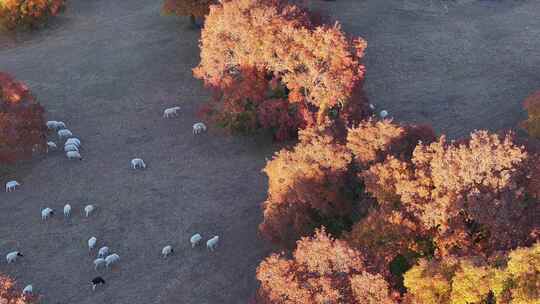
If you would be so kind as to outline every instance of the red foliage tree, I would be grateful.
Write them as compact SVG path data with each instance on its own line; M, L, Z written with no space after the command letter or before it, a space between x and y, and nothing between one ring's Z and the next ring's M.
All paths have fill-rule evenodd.
M539 226L540 204L534 193L528 193L533 177L537 175L533 161L537 158L528 154L523 148L515 145L510 135L502 139L496 135L481 130L472 134L470 140L460 144L447 142L443 136L438 142L427 145L418 145L410 162L406 162L390 157L383 163L376 164L362 174L368 191L381 201L402 203L406 209L418 218L426 230L437 229L435 240L442 255L451 254L467 255L472 254L482 254L489 255L498 250L508 250L520 245L529 244L536 239Z
M388 283L380 276L365 272L363 259L360 253L348 246L346 242L333 239L327 235L324 230L316 231L314 238L304 238L299 241L291 259L287 259L281 255L273 254L260 264L257 270L257 278L261 283L259 294L259 303L285 304L309 304L318 303L322 304L353 303L377 303L388 304L393 303L390 296Z
M314 229L323 223L323 219L349 215L352 207L352 200L342 191L347 181L352 155L348 152L345 146L338 144L332 135L310 130L305 130L300 133L300 143L291 150L283 150L277 153L272 160L268 162L263 171L268 175L269 182L268 197L263 206L264 219L259 228L262 235L276 242L292 244L300 236L311 234Z
M32 155L34 151L46 151L46 130L44 116L44 110L40 104L35 101L28 88L23 84L16 81L8 75L4 73L0 73L0 162L9 163L24 159L29 159Z
M528 119L522 122L522 127L527 130L530 136L540 139L540 90L530 96L526 98L523 104L524 108L528 111Z
M245 112L254 112L259 119L256 127L269 128L275 127L277 121L285 121L281 128L293 128L292 131L278 130L276 137L293 134L296 129L315 124L322 125L328 122L345 125L358 121L368 112L362 91L365 67L360 63L367 43L361 39L350 40L346 38L338 25L315 27L306 12L281 0L230 0L211 6L201 37L201 62L194 70L194 75L204 81L205 85L218 91L217 97L210 105L211 110L206 112L215 114L217 120L235 120ZM270 119L271 114L279 117Z
M65 0L2 0L0 3L0 24L2 24L9 29L15 28L18 26L26 26L31 28L36 27L43 23L51 16L55 16L65 8Z
M20 290L15 289L15 282L8 277L4 276L0 274L0 304L24 304L35 303L37 299L36 297L28 296L23 296Z

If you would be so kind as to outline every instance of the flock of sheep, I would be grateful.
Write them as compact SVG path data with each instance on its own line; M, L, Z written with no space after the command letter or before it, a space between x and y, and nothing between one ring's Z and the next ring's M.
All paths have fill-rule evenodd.
M80 153L82 147L81 140L73 136L73 133L67 128L65 123L61 121L47 121L46 125L47 129L56 131L59 142L64 141L64 151L68 159L83 159ZM95 270L99 272L100 268L108 269L120 261L120 256L116 253L110 253L110 249L106 246L102 246L97 252L97 257L93 262ZM20 251L11 251L6 256L6 260L8 264L15 263L19 257L24 257ZM180 106L164 109L163 118L168 118L177 117ZM55 214L55 209L48 207L41 209L41 217L42 221L46 221ZM131 169L145 169L146 165L142 158L134 158L131 161ZM219 241L219 237L217 235L207 240L206 245L209 250L213 252ZM193 134L197 135L201 133L206 132L207 128L201 121L193 125ZM6 192L11 192L17 189L21 184L17 181L13 180L6 183ZM172 245L167 245L161 249L161 257L166 258L174 252ZM190 237L190 243L192 248L198 245L202 239L201 234L197 233ZM86 205L82 210L83 216L88 217L96 210L96 206L92 205ZM100 275L91 280L92 290L95 290L98 285L105 284L105 281ZM88 249L90 253L95 249L98 241L96 237L93 236L88 239ZM66 204L63 209L64 218L67 219L71 217L72 205ZM22 292L23 296L29 295L33 295L33 286L30 284L25 287ZM52 141L47 141L47 152L58 149L57 145Z

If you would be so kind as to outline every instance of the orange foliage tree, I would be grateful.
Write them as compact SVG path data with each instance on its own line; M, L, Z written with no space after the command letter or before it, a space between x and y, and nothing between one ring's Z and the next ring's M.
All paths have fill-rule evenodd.
M283 255L273 254L261 263L257 270L257 278L261 283L258 295L258 303L287 304L311 304L315 303L326 304L348 303L387 304L394 303L390 295L390 288L384 279L379 275L366 272L362 256L359 252L351 248L346 242L333 239L322 230L316 232L314 238L303 238L299 241L291 259L287 259Z
M9 29L17 28L17 26L36 27L42 24L51 16L55 16L65 8L65 0L0 0L0 23Z
M259 227L261 234L269 239L278 242L290 244L295 242L300 236L311 234L315 228L327 221L338 220L341 216L348 217L351 211L353 200L344 190L348 181L349 167L353 157L344 145L337 143L332 135L310 130L300 131L300 143L295 146L293 150L283 150L277 153L272 160L268 162L263 171L268 175L269 182L268 197L263 205L264 213L264 220Z
M0 163L10 163L22 159L29 159L34 151L41 152L46 151L46 131L43 107L35 101L28 88L23 84L16 81L6 73L0 73Z
M0 304L27 304L36 302L36 297L28 296L23 296L20 290L15 289L15 282L8 277L4 276L0 274Z
M530 96L526 98L523 104L524 108L528 111L528 119L523 122L522 123L523 128L526 129L530 136L540 139L540 90Z
M216 4L219 2L216 0L165 0L162 7L162 11L165 15L169 15L174 14L180 16L190 16L190 19L193 25L197 25L197 19L201 19L209 13L209 9L210 5Z
M246 129L250 130L260 128L273 130L276 139L285 139L294 135L297 129L330 122L340 126L358 121L368 113L362 87L365 69L361 62L367 42L359 38L348 39L337 24L333 26L315 26L306 12L298 7L281 0L227 0L218 5L210 5L210 12L206 19L200 42L201 62L194 70L194 75L215 91L216 97L203 112L209 117L231 130L236 131Z
M503 138L485 131L478 131L471 134L471 139L460 144L446 142L444 135L439 141L428 145L421 144L417 146L410 161L401 161L390 155L383 163L375 164L362 173L367 191L376 197L379 203L388 204L403 204L405 209L419 219L426 230L436 229L434 238L441 255L454 254L462 255L477 254L489 255L498 250L508 250L520 245L529 244L538 238L540 203L535 193L531 193L529 185L537 185L538 172L532 172L535 168L534 162L538 157L529 155L523 148L514 144L509 134Z

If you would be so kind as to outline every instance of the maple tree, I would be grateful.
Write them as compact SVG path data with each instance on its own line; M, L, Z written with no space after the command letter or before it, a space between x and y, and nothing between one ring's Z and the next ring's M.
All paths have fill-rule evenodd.
M9 29L13 29L19 26L24 26L32 28L36 27L44 23L50 16L55 16L65 8L65 0L0 0L0 23Z
M34 303L37 301L37 297L33 296L26 295L22 295L21 291L15 288L15 282L10 278L1 274L0 275L0 304L25 304Z
M366 272L362 255L343 241L334 239L322 229L316 231L314 237L305 237L298 241L292 259L287 259L284 255L274 254L262 261L257 270L257 278L261 283L258 295L258 303L288 304L317 303L323 304L352 303L378 303L387 304L394 303L391 296L389 286L381 276Z
M277 128L275 137L280 140L287 139L300 128L332 122L337 125L348 125L358 121L369 113L362 89L365 69L361 62L367 42L359 38L350 39L345 36L338 25L330 26L324 25L316 26L306 11L281 0L232 0L211 6L200 39L201 61L194 71L195 77L202 79L206 85L215 91L215 97L203 112L230 129L236 129ZM237 126L245 121L248 126Z
M9 75L4 73L0 73L0 162L11 163L23 159L28 159L32 156L33 152L41 152L46 151L46 131L43 107L35 101L27 86L15 80Z
M528 119L522 122L522 126L528 133L531 137L540 138L540 90L530 96L526 98L523 104L524 107L527 111L528 115Z
M163 14L167 15L174 14L180 16L189 16L190 20L193 25L197 25L197 19L202 19L209 13L209 9L210 5L216 4L219 2L216 0L165 0L162 6L162 10Z

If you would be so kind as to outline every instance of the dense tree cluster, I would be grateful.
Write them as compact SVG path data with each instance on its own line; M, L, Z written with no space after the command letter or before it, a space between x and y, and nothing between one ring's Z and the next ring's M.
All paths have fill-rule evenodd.
M13 29L19 26L29 27L31 28L36 27L44 23L49 17L57 15L60 12L65 8L65 0L0 0L0 24L9 29Z
M389 287L385 280L379 275L366 272L362 255L343 241L333 239L324 230L316 231L314 238L303 238L299 240L291 260L282 255L273 254L261 263L257 270L257 277L261 284L257 303L280 304L309 304L318 303L322 304L359 303L388 304L393 303Z
M283 0L233 0L210 6L210 12L206 19L200 43L201 53L201 62L194 70L194 75L215 91L215 97L203 113L228 129L235 131L249 131L261 128L273 131L275 138L282 140L295 136L299 128L330 123L342 127L358 121L368 113L362 89L365 69L361 62L367 42L359 38L349 40L338 25L328 26L316 26L307 12Z
M11 163L19 160L31 158L33 152L42 152L46 150L46 131L43 107L35 101L27 86L15 80L9 75L4 73L0 73L0 163Z

